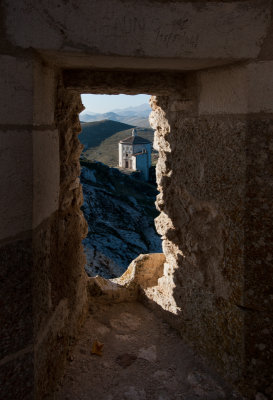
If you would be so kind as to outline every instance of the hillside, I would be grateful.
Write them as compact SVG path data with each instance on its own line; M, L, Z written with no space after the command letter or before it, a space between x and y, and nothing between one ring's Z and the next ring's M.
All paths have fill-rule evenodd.
M79 135L80 142L84 145L85 149L90 148L98 147L104 140L110 137L118 132L124 131L129 129L133 129L133 125L124 124L116 121L108 120L100 120L102 121L82 123L82 131Z
M79 136L80 141L85 145L83 156L91 161L99 161L112 167L116 167L118 164L118 145L119 141L131 135L133 126L114 121L106 120L82 124L82 132ZM141 128L137 130L139 135L153 142L154 135L154 131L150 129ZM153 159L156 157L153 154Z
M148 118L143 118L136 116L130 116L122 118L122 122L136 126L144 128L151 129L150 126Z
M83 189L84 201L82 209L88 224L88 235L83 241L85 253L87 258L86 271L90 276L99 275L109 278L121 275L126 269L131 261L141 253L162 252L161 240L155 230L154 219L158 214L154 204L157 191L154 186L126 175L114 168L110 168L102 163L81 161L81 181Z

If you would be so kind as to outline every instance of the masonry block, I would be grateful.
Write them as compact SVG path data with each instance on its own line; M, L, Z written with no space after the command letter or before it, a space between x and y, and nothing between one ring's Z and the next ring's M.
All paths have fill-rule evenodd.
M236 114L257 113L261 112L266 113L273 113L273 104L272 100L273 96L273 61L261 61L237 66L232 66L204 71L197 74L200 85L200 95L198 108L201 115L208 115L213 113L218 114Z
M33 72L32 63L26 59L21 59L16 57L5 55L0 55L0 74L1 78L0 83L0 90L1 94L0 99L0 110L1 108L0 121L1 124L31 124L33 112L32 108L33 96Z
M54 124L54 120L56 87L56 82L54 69L50 68L49 66L42 62L36 61L34 67L33 80L34 78L34 86L33 109L33 125L50 125Z
M9 244L2 245L0 249L1 299L1 341L0 360L9 355L18 352L33 343L32 297L32 284L31 280L32 268L32 242L31 238L25 238Z
M87 54L95 54L131 56L194 59L213 59L215 64L220 59L255 58L260 50L261 42L270 23L270 0L236 2L206 2L204 6L195 1L189 2L174 1L170 3L162 1L150 1L138 3L134 1L125 2L118 0L102 0L98 3L85 0L81 0L76 3L61 1L49 7L46 0L40 1L38 9L36 1L20 1L13 0L6 3L5 9L7 17L7 33L12 43L23 48L32 47L47 50L63 50L68 53L81 51Z
M48 130L37 130L33 132L33 172L34 176L33 199L33 228L34 228L58 209L59 201L60 170L59 149L59 138L57 130L50 131Z
M32 400L34 399L34 361L33 352L29 352L18 357L19 358L12 359L8 362L2 365L0 364L1 397L6 400L13 400L17 399Z
M32 132L29 130L11 130L7 131L1 131L0 138L0 169L2 174L0 204L1 216L0 239L2 239L13 236L21 232L30 230L32 226L32 205L33 175L32 156L33 152L32 147Z

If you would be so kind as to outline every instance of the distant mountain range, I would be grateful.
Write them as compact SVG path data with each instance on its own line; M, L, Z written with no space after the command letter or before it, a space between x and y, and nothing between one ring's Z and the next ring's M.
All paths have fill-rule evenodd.
M152 108L147 104L143 104L135 107L130 107L123 109L115 109L110 111L106 113L95 113L87 111L80 115L80 122L91 122L105 120L110 120L120 122L131 125L141 127L150 128L148 118Z

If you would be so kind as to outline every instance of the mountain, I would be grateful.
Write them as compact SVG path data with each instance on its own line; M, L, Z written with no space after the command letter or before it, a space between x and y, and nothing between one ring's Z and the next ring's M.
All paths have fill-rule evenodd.
M114 168L110 168L102 163L81 161L81 181L83 189L84 201L82 209L88 224L88 236L83 240L84 250L87 258L86 269L89 276L99 275L109 279L122 275L132 260L140 254L162 252L161 240L154 227L154 219L158 214L154 204L157 193L155 186L126 175Z
M144 118L137 116L131 115L133 116L126 116L119 118L119 121L121 121L124 123L125 123L140 127L151 129L150 124L148 118Z
M143 104L138 106L125 108L123 109L118 109L110 110L113 112L121 116L129 116L136 115L140 117L148 117L151 111L152 111L150 106L146 103Z
M115 167L118 165L118 145L119 141L124 139L129 136L131 136L132 130L134 126L125 124L115 121L104 120L106 121L101 121L82 124L82 131L79 137L80 141L84 144L83 156L89 160L94 161L94 160L102 162L110 166ZM150 129L141 128L137 130L139 135L153 142L154 135L154 131ZM152 160L155 160L155 152L152 156Z
M105 120L119 121L120 117L122 119L120 116L113 112L109 112L101 114L99 113L95 113L91 114L91 113L80 115L80 118L81 122L91 122ZM122 122L121 120L120 122Z
M89 122L87 121L92 120L93 115L89 114L84 114L80 116L81 123L82 122Z
M90 111L88 111L88 113L81 114L80 118L81 120L81 122L89 122L87 121L92 120L92 118L96 115L98 114L96 113L94 113Z
M143 104L135 107L130 107L123 109L118 109L112 110L106 113L93 113L88 111L80 115L81 122L90 122L104 120L109 119L107 120L118 121L124 123L142 127L150 128L148 118L152 108L147 104Z

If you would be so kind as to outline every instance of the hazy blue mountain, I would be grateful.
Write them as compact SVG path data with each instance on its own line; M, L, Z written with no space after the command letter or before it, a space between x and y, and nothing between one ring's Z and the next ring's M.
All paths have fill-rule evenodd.
M91 113L87 112L89 113L84 114L83 113L80 117L81 122L87 122L95 116L93 115L97 115L95 113Z
M88 112L87 114L80 115L80 121L85 122L92 122L96 121L109 120L123 122L118 120L120 120L120 116L113 112L109 112L101 114L102 113L94 113L92 114Z
M151 129L150 123L149 122L148 117L141 117L132 115L132 116L123 117L118 120L121 121L124 123L136 126L138 127Z
M140 117L148 117L150 112L151 112L151 108L148 103L147 105L146 103L135 107L130 107L123 109L118 109L110 110L113 112L121 116L129 116L136 115Z
M148 119L151 109L148 104L144 104L134 107L130 107L123 109L118 109L112 110L106 113L93 113L88 111L80 116L80 120L83 122L91 122L105 120L109 120L121 122L127 124L148 128L150 127Z

